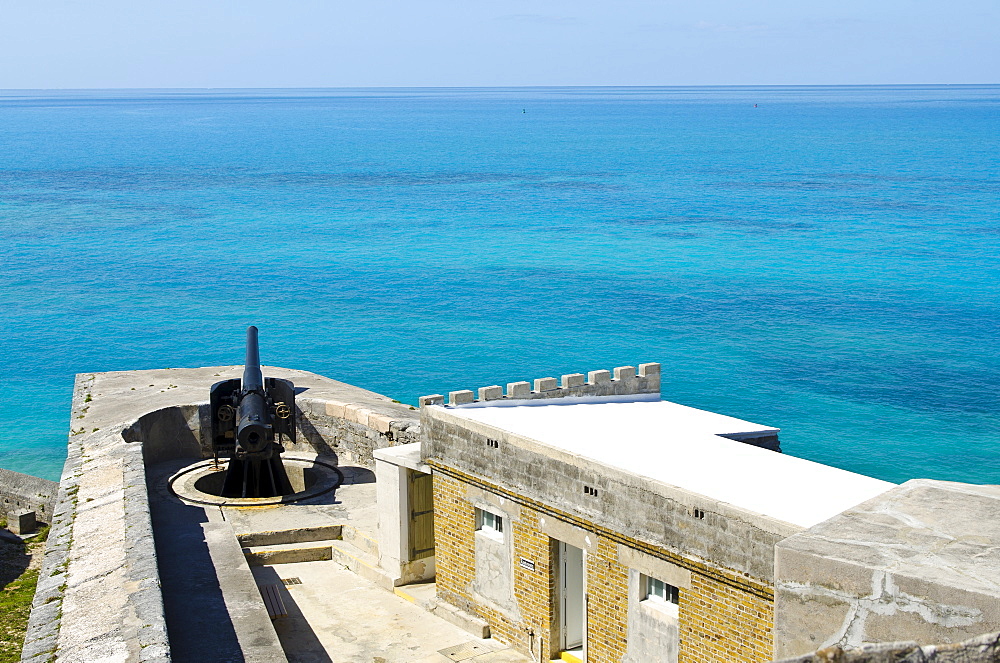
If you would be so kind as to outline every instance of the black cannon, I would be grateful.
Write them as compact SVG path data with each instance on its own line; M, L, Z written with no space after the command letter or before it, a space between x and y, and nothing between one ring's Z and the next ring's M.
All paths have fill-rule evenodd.
M284 449L281 443L282 435L287 436L291 442L295 441L295 420L294 387L291 381L273 378L263 378L260 366L257 327L251 326L247 329L246 360L242 379L225 380L212 385L210 393L212 441L215 458L230 458L222 493L224 497L271 497L293 493L280 456Z

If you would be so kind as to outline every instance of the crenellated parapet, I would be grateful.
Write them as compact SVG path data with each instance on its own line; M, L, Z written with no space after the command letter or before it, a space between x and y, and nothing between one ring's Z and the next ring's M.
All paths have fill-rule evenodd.
M562 375L560 379L549 377L535 379L533 383L525 381L507 383L505 394L503 386L493 385L479 388L477 392L470 390L449 391L447 406L455 406L494 401L507 401L578 397L592 397L623 396L645 394L659 394L661 386L661 368L659 363L644 363L638 365L638 372L634 366L615 367L613 371L603 370L591 371L587 374L577 373ZM445 405L445 397L442 393L420 397L419 405Z

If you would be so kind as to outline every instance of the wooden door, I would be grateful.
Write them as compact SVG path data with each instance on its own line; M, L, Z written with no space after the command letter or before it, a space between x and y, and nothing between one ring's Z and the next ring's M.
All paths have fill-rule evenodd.
M408 488L410 517L409 528L409 544L410 560L417 560L434 555L434 525L432 479L432 475L408 470Z

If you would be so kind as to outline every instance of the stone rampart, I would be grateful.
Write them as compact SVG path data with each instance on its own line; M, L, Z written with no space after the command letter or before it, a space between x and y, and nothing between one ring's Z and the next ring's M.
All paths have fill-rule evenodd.
M37 520L47 523L51 522L57 495L59 483L24 474L0 468L0 519L8 519L18 512L27 510L35 511Z
M59 486L58 498L22 653L22 661L31 662L103 660L153 662L169 662L169 645L163 613L140 445L126 444L122 436L125 425L104 419L91 411L96 375L78 375L75 385L72 412L74 425L69 438L67 459ZM93 425L88 435L80 420Z
M473 403L492 401L523 400L574 397L595 397L646 394L659 394L661 389L660 363L645 363L639 365L638 376L634 366L616 367L613 372L605 370L590 371L586 376L581 373L563 375L559 381L553 377L535 379L533 385L527 381L508 383L505 395L503 387L496 385L482 387L475 393L471 390L449 391L449 405L463 405ZM419 398L420 405L444 405L445 397L439 393Z
M777 544L775 552L775 632L777 657L791 657L830 647L851 649L874 643L908 640L926 643L957 643L1000 628L1000 525L995 517L1000 507L1000 487L918 479L907 482Z
M171 369L78 375L74 391L67 458L54 507L52 525L21 658L28 663L93 660L154 662L171 660L149 508L145 466L170 459L210 457L208 391L213 382L242 375L242 366L193 369ZM306 372L264 367L264 375L293 380L296 387L297 443L285 445L292 451L309 451L372 467L372 449L416 440L419 433L418 411L378 394Z

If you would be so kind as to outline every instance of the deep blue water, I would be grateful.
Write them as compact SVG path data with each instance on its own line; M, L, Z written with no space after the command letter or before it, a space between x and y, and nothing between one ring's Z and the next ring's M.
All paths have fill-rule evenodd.
M64 456L74 373L241 363L245 325L260 326L263 363L310 370L414 403L419 395L649 361L664 364L664 398L782 428L785 452L893 481L921 477L1000 484L1000 293L1000 86L929 87L424 89L420 90L0 91L0 466L57 479Z

